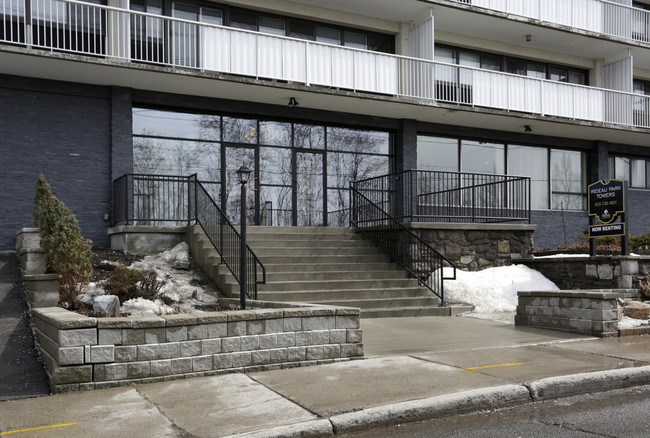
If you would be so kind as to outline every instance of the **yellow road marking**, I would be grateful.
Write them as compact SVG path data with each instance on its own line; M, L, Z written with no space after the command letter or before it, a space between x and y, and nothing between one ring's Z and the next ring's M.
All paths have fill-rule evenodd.
M522 365L525 363L507 363L509 364L504 364L492 365L476 367L464 368L460 370L464 371L469 371L483 369L501 367L502 367Z
M2 432L0 432L0 436L5 435L16 433L32 431L62 427L66 427L75 425L80 424L76 422L74 423L69 423L61 424L46 426L39 427L26 429L17 430Z

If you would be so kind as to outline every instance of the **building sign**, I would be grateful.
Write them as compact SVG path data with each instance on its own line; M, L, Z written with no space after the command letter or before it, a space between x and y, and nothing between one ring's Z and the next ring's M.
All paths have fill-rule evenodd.
M605 224L609 224L615 221L619 214L625 213L624 202L624 181L620 180L611 180L606 183L599 181L588 186L588 193L589 215L597 218L600 223Z
M589 227L589 236L593 238L595 237L610 236L625 236L625 223L616 223L608 225L595 225Z

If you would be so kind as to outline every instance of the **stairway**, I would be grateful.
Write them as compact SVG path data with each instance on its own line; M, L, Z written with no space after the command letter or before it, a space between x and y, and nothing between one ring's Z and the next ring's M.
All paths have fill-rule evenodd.
M296 302L357 307L362 309L361 316L366 318L433 315L442 316L454 313L449 307L439 307L439 299L426 288L418 286L417 280L408 277L407 272L393 262L370 242L366 241L361 234L350 228L322 227L247 227L247 242L265 266L267 271L267 282L258 286L258 299L263 301ZM238 296L239 287L225 265L219 265L220 258L207 240L199 227L195 227L192 238L192 254L227 296Z

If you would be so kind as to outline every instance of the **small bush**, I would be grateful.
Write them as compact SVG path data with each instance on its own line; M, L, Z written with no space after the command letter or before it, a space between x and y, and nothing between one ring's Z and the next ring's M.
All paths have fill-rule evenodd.
M155 270L148 270L142 271L122 265L116 267L104 286L104 290L109 294L116 295L122 304L131 299L141 297L146 299L153 300L160 289L163 283L158 281Z
M41 244L46 253L48 270L59 275L61 287L59 294L59 304L64 308L76 309L80 307L78 296L92 278L93 271L92 262L92 254L90 246L84 239L75 216L62 202L51 193L50 187L43 175L39 175L36 184L35 204L33 214L36 226L38 226L41 238Z

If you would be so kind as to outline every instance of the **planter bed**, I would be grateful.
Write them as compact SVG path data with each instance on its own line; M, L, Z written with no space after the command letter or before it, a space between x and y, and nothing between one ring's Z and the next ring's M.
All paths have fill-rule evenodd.
M57 307L33 308L32 312L38 344L48 371L52 392L60 392L105 388L175 379L228 373L267 370L364 358L364 351L359 323L360 309L354 308L249 301L250 310L136 317L100 318L88 317ZM238 305L238 300L221 299L219 304L223 309Z

